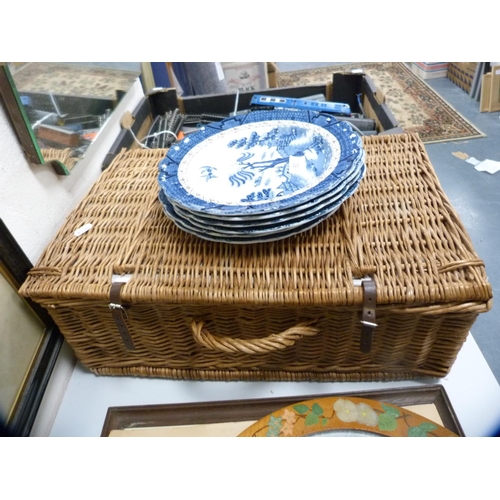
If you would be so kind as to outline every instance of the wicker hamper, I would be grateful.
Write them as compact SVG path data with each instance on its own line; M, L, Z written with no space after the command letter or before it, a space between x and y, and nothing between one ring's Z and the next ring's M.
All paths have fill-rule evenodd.
M485 271L458 216L442 190L422 143L416 134L366 136L367 173L358 191L333 215L313 229L282 241L247 245L233 245L208 242L179 230L165 215L158 200L157 167L166 150L122 151L70 216L23 285L21 293L47 308L82 363L96 374L216 380L306 380L330 381L408 379L418 377L442 377L448 373L478 314L490 310L492 293ZM73 233L89 222L93 228L78 236Z

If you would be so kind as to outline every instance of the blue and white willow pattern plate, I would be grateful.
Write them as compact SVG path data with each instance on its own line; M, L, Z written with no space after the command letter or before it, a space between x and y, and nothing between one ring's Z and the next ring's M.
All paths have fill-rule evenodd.
M159 198L165 212L180 228L205 239L235 243L250 243L284 238L313 227L330 215L356 190L365 173L364 152L361 139L347 122L338 121L330 115L304 111L257 111L233 117L204 127L171 148L160 164L158 179L160 190Z
M277 219L293 219L300 216L306 211L313 211L317 209L319 205L324 204L340 197L347 188L361 179L364 175L365 170L364 159L364 151L360 157L353 165L353 170L337 188L300 205L260 214L241 216L222 216L192 211L174 203L175 210L179 212L187 217L194 216L198 219L208 224L219 224L223 226L232 226L265 225Z
M358 184L351 186L343 193L341 197L319 206L312 211L310 210L303 213L292 219L279 218L267 224L263 225L252 224L241 227L233 226L223 226L213 222L209 224L191 215L186 216L176 207L171 204L160 194L160 199L167 213L174 221L199 232L204 232L208 235L223 237L224 236L228 237L247 240L252 237L277 233L287 232L296 228L310 226L314 225L319 218L323 218L335 212L346 198L356 189Z
M270 233L255 235L250 235L243 232L241 235L222 235L208 230L207 228L203 229L198 228L186 220L178 217L170 203L167 202L162 206L165 213L180 229L206 240L223 243L236 244L244 244L270 242L280 240L300 233L317 225L333 213L333 211L315 220L311 223L307 223L290 230L274 231Z

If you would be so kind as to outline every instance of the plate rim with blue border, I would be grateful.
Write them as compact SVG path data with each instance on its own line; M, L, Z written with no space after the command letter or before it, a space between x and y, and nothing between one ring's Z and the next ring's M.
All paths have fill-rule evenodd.
M322 113L306 111L275 111L256 111L243 115L238 115L222 121L204 126L200 131L192 134L170 149L159 165L158 181L160 188L170 203L178 205L190 211L208 215L231 216L242 216L262 214L298 206L339 187L352 170L363 151L361 138L353 130L348 122L336 120L333 116ZM338 143L340 150L337 164L328 166L328 173L317 184L298 190L296 195L292 190L282 199L270 195L269 199L262 198L235 204L216 203L199 198L188 191L179 178L179 169L187 155L193 156L195 149L201 145L205 146L210 141L224 140L223 132L228 131L235 135L235 127L245 127L245 131L252 129L252 124L264 125L262 123L283 124L283 131L292 126L301 133L300 123L304 123L305 134L312 130L309 135L315 136L315 130L324 131L316 134L327 141L331 138L332 145ZM300 140L293 142L293 138L282 148L275 147L280 152L290 150L292 145L297 149ZM261 172L263 162L244 162L245 173L249 178L248 169L258 164ZM280 159L281 164L290 162L291 154L288 158Z

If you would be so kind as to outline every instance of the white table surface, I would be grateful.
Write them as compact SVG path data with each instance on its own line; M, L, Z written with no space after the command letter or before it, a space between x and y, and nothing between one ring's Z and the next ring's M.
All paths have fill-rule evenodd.
M108 408L114 406L164 404L293 396L308 395L375 390L434 384L441 384L447 393L466 436L491 436L497 433L500 426L500 387L473 338L470 334L449 374L443 379L422 379L406 381L371 382L263 382L259 381L231 382L192 381L113 376L96 376L77 362L49 436L84 437L100 436Z

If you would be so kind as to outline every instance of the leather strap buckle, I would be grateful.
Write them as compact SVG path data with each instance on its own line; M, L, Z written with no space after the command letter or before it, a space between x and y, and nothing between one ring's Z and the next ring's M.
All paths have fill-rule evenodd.
M372 276L367 279L363 279L362 283L363 289L363 306L361 322L362 326L361 332L360 347L361 352L368 353L371 351L373 341L374 331L378 325L375 321L376 317L375 313L376 305L376 283Z
M121 302L120 294L121 288L126 282L114 282L111 287L109 308L110 310L123 342L127 350L135 350L135 346L126 323L127 313Z

